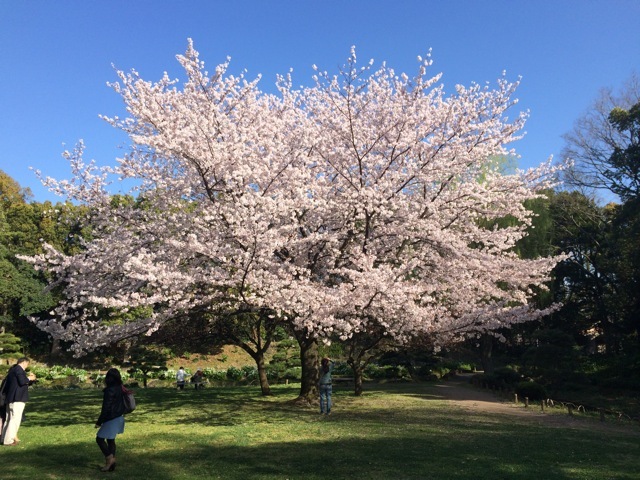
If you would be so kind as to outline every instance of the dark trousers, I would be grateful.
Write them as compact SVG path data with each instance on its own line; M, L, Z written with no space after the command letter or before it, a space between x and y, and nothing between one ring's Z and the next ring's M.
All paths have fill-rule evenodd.
M96 441L100 449L105 457L111 455L115 456L116 450L116 446L115 439L107 439L99 437L96 437Z

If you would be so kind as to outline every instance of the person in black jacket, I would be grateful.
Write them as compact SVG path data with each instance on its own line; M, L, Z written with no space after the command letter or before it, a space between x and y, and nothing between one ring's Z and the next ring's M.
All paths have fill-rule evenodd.
M116 446L115 439L117 434L123 433L125 423L124 416L123 384L119 370L115 368L110 368L107 373L105 379L106 388L103 391L103 401L100 415L96 423L95 427L100 428L96 437L96 441L105 457L105 466L100 469L103 471L111 471L115 470L116 464Z
M6 421L3 426L2 431L2 443L6 446L16 446L21 441L16 437L22 420L24 409L29 398L28 391L28 386L37 379L33 373L26 374L26 370L29 366L30 360L26 357L22 357L18 361L8 372L5 386L6 398Z

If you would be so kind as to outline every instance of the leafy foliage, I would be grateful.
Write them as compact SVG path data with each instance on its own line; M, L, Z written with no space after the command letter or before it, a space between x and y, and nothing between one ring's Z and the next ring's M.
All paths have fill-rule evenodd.
M530 400L543 400L549 397L545 388L541 385L535 382L531 381L525 381L517 384L515 388L515 392L522 398L527 398Z
M16 359L21 356L21 349L22 347L20 338L10 333L0 333L0 359Z
M155 371L158 372L167 370L166 363L168 359L165 353L157 349L144 346L135 346L129 353L130 357L124 366L128 366L128 374L135 375L139 371L142 375L144 389L146 388L149 375L149 372Z

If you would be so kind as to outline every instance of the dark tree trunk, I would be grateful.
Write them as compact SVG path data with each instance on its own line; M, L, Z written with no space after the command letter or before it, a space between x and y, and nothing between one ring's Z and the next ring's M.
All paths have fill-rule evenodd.
M265 356L261 355L260 359L257 363L258 374L261 390L263 396L268 396L272 395L272 394L268 380L267 375L265 364L264 357Z
M260 350L256 351L249 348L245 348L241 345L244 350L253 358L256 363L259 381L260 382L261 392L263 396L268 396L272 395L270 387L267 376L264 356L264 352Z
M236 329L230 328L224 332L225 336L232 340L234 344L240 347L251 356L256 363L262 396L268 396L272 395L266 372L265 359L265 354L268 350L271 344L275 330L276 324L272 322L265 321L268 317L268 312L264 311L260 311L254 322L247 328L244 331L244 335L238 335L238 331L243 331L242 329L238 329L236 324Z
M363 368L357 367L352 366L352 368L354 379L354 396L361 396L363 392Z
M61 357L62 351L61 343L59 339L54 338L52 342L50 353L50 358L52 362L53 363L54 363Z
M302 332L296 332L295 334L300 346L301 367L302 367L300 392L297 401L311 404L315 402L319 394L318 388L319 374L318 366L319 362L319 355L317 342L315 338L309 338Z
M384 336L381 330L378 335L370 334L354 336L347 342L348 348L347 364L351 367L354 379L354 396L361 396L363 392L363 378L365 369L374 359L379 357L385 351L383 342Z
M481 339L481 362L483 369L484 373L491 374L493 371L492 350L493 346L493 337L490 335L484 334Z

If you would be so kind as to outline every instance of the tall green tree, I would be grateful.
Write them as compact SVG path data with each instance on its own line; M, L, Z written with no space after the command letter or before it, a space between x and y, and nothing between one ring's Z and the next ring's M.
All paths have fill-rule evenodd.
M31 324L27 317L47 311L55 304L56 290L44 291L47 284L44 274L35 270L32 265L20 259L20 255L32 255L42 253L42 242L45 241L67 252L71 252L80 248L76 234L82 230L86 234L87 227L80 227L78 216L83 210L70 204L60 204L29 202L31 195L29 190L23 188L4 172L0 170L0 326L6 329L7 333L29 340L26 346L32 351L47 351L51 346L48 336Z
M617 306L616 263L612 248L612 222L615 214L613 206L601 207L593 200L578 192L559 192L550 206L554 225L555 246L568 255L567 259L560 263L554 271L554 298L565 305L556 317L556 327L566 330L570 329L578 344L582 344L591 351L602 350L612 353L616 351L619 344L619 333L620 315Z
M608 190L621 200L620 205L612 204L599 211L593 204L587 209L598 218L594 223L582 224L576 236L566 236L566 241L581 242L582 248L573 251L582 254L575 257L584 259L581 265L590 267L579 269L583 274L581 281L572 284L582 305L591 305L591 312L581 311L582 316L589 318L597 317L607 353L613 355L630 351L629 342L635 346L630 349L637 355L640 351L640 213L638 196L640 189L640 77L636 73L616 94L610 89L604 90L589 109L576 123L572 131L565 136L566 144L563 154L576 162L567 175L568 186L592 190ZM577 218L570 218L562 225L575 228ZM576 287L580 284L585 288L581 291ZM568 287L565 282L558 287Z

